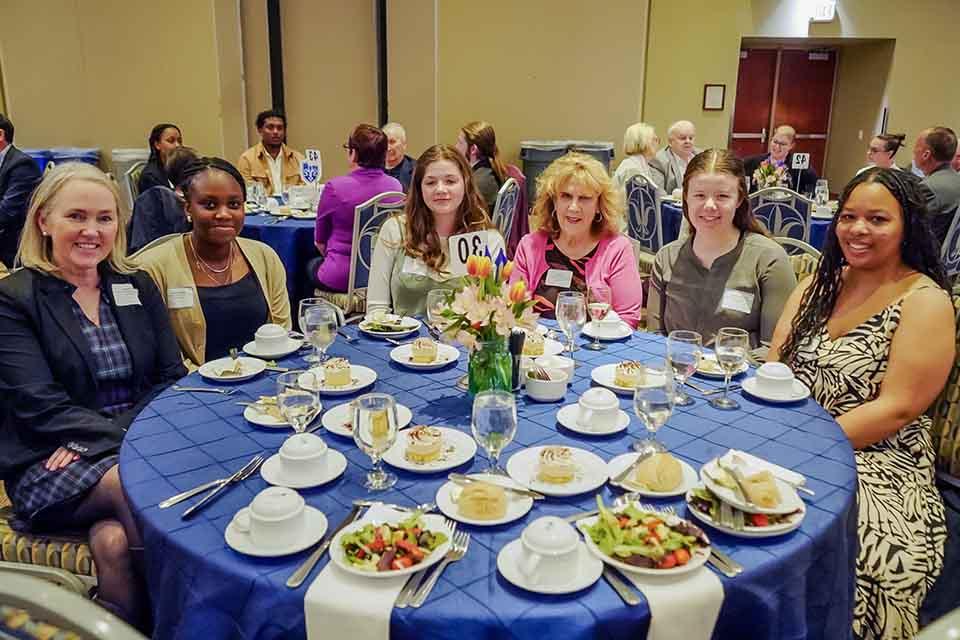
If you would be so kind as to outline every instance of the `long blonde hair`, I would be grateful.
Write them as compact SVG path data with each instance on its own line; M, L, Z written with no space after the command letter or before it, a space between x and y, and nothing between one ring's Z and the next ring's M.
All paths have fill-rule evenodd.
M505 165L501 159L496 140L496 135L492 125L484 121L475 121L467 124L461 129L468 146L468 154L470 145L476 146L481 155L489 160L492 170L496 176L498 183L502 185L509 176Z
M594 234L609 233L618 233L623 229L625 221L623 191L615 187L605 168L598 160L586 154L578 152L570 152L552 162L537 179L537 195L531 214L534 224L555 239L561 230L556 215L556 201L560 191L570 182L575 182L595 192L598 197L598 218L592 222L591 230Z
M48 214L56 198L67 184L76 180L86 181L105 187L113 195L118 221L118 231L111 251L106 260L112 269L119 273L131 273L137 269L126 257L127 248L126 227L127 216L122 208L119 191L115 182L95 166L85 163L70 162L61 164L46 173L31 198L15 262L25 267L29 267L50 274L57 274L62 269L53 262L52 240L42 235L39 226L39 217Z

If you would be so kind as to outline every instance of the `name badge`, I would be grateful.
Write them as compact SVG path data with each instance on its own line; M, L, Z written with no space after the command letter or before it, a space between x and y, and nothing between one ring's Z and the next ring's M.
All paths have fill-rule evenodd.
M429 276L429 270L426 264L421 261L420 259L409 256L405 256L401 271L405 274L421 276Z
M723 294L720 306L724 309L740 312L748 315L752 309L754 298L754 294L732 289L726 289Z
M552 287L569 288L572 282L573 273L569 270L553 269L549 269L545 279L545 284Z
M452 276L461 276L466 275L466 264L468 259L471 255L484 256L488 250L491 258L495 263L499 254L504 253L502 262L506 262L503 240L499 232L491 230L484 230L455 235L448 238L449 249L448 254L448 270Z
M192 308L194 305L194 290L189 287L180 287L178 288L168 288L167 293L168 309L175 309Z
M119 307L135 305L141 305L138 290L132 284L126 283L112 285L112 291L115 304Z

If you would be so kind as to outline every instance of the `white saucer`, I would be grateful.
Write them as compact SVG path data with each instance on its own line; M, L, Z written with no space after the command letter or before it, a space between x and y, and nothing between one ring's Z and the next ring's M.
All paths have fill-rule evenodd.
M630 480L620 483L614 484L611 479L626 469L637 460L640 454L636 452L629 452L616 457L608 462L609 475L611 483L632 492L648 497L670 497L682 495L700 482L696 470L684 461L677 459L681 466L683 478L679 486L675 489L664 492L659 492L646 489Z
M265 359L278 359L295 352L301 348L305 341L288 337L285 346L268 350L262 350L258 348L255 341L251 341L244 345L243 351L252 356Z
M615 370L618 363L614 363L598 366L591 371L591 377L593 381L618 393L625 394L633 394L636 388L619 386L614 383L615 375ZM647 385L660 384L659 383L662 374L657 375L647 371ZM639 385L642 387L646 385Z
M407 432L400 432L395 443L383 456L384 461L394 467L408 471L419 473L433 473L449 470L461 465L472 459L476 453L477 446L471 435L451 428L443 427L438 427L442 433L442 452L438 459L424 463L418 463L408 460L405 456L407 441Z
M460 356L460 351L456 348L447 344L437 343L437 356L434 361L427 363L414 362L412 359L412 344L404 344L396 347L390 351L390 358L395 362L407 368L419 370L429 370L442 368L458 360Z
M283 547L274 547L266 548L255 546L248 533L242 532L236 529L234 519L229 523L224 534L227 545L236 551L243 554L258 557L278 557L293 554L308 548L320 540L326 532L328 527L328 522L323 512L309 505L305 505L305 514L306 520L302 536L299 540Z
M220 375L221 371L233 365L233 359L229 357L222 358L207 362L199 368L198 373L203 377L210 380L220 382L237 382L251 379L266 369L266 363L263 359L240 356L242 374L234 376L224 376Z
M262 465L260 471L262 478L271 485L298 489L303 489L317 486L328 483L343 474L347 466L347 459L341 452L328 448L326 464L322 471L311 476L313 477L294 480L284 477L279 454L272 455Z
M585 543L578 542L578 559L575 573L566 583L554 585L543 585L530 583L528 578L517 569L517 557L523 552L521 539L517 538L502 548L497 557L497 566L499 571L508 582L524 590L544 594L563 594L576 592L591 586L601 577L603 570L603 562L590 553Z
M365 319L358 324L359 330L372 337L383 338L396 338L406 336L419 330L422 325L421 321L415 318L405 316L400 319L401 328L394 331L375 331L370 329L370 322Z
M543 482L538 478L539 456L543 446L535 446L515 452L507 462L506 469L511 478L524 487L549 496L572 496L592 491L600 487L607 481L608 475L606 463L594 453L570 446L574 461L578 468L574 478L569 482L561 484Z
M604 328L599 331L595 330L595 323L592 321L583 326L582 333L591 338L598 338L601 340L620 340L628 337L633 333L633 329L625 322L621 321L617 323L597 323ZM607 326L608 324L613 326Z
M755 377L751 377L741 381L741 386L742 390L754 397L773 403L789 403L804 400L810 396L810 390L803 382L797 379L793 379L793 393L786 395L774 394L764 391L760 391L757 387L757 382Z
M627 428L630 423L630 417L624 410L618 410L617 419L616 423L610 427L602 429L596 429L583 426L578 423L578 419L580 410L579 404L573 403L564 406L557 411L556 418L559 423L567 429L582 434L595 436L608 435L619 432Z
M352 426L350 426L352 419L352 403L346 402L329 409L321 418L322 424L327 431L336 435L349 438L353 438ZM398 429L402 429L410 423L412 419L412 413L410 409L404 405L396 403L398 425Z
M685 497L688 511L698 520L717 530L733 536L745 538L767 538L786 534L800 527L806 512L805 504L801 511L790 517L788 521L779 524L766 527L745 527L743 531L731 528L716 521L709 515L698 510L691 505L691 491L687 490Z
M319 387L312 387L312 390L318 391L320 394L334 396L347 395L365 388L373 384L377 378L377 374L373 369L359 365L351 365L351 384L340 387L327 387L322 381ZM310 371L314 373L322 380L324 376L323 365L312 368ZM300 382L306 388L311 388L309 382ZM300 380L304 380L303 375Z
M748 513L779 514L787 514L805 507L796 490L792 485L775 476L774 479L781 498L780 504L776 507L770 508L760 507L756 505L750 506L740 497L740 493L721 485L714 480L714 476L718 473L719 469L716 465L716 459L712 459L702 466L700 473L700 478L704 485L720 499L734 507Z
M719 368L715 354L711 353L703 353L701 357L701 366L698 366L695 375L706 378L723 380L725 375ZM737 372L733 373L731 377L735 377L745 372L749 369L749 365L745 360ZM703 361L709 361L718 366L717 369L705 369L701 368Z
M460 514L454 499L464 487L448 481L438 489L435 500L440 511L448 517L463 523L478 526L495 526L505 524L516 520L527 514L533 506L533 499L529 497L510 492L506 492L507 500L507 507L505 515L499 519L487 520L478 520L465 517ZM492 484L500 484L504 486L519 486L508 478L497 475L479 473L481 474L470 474L469 477L486 481Z

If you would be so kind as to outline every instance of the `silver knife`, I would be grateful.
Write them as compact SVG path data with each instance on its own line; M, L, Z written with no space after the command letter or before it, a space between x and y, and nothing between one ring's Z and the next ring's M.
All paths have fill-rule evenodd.
M263 455L258 455L253 458L242 468L196 503L183 512L180 519L188 519L197 513L203 508L212 502L224 492L224 490L239 480L246 472L251 471L260 466L264 459Z
M170 497L159 503L158 506L161 509L166 509L205 491L213 488L219 484L226 481L228 478L221 478L203 484Z
M640 599L636 594L623 580L615 569L610 566L605 564L603 570L603 576L611 586L624 601L627 605L634 606L640 604Z
M732 572L736 575L742 573L744 569L742 565L735 561L730 556L711 545L711 556L714 557L721 562L727 565Z
M335 536L344 528L356 520L360 514L362 506L358 505L354 505L344 520L333 530L326 535L311 554L289 578L286 582L287 588L297 588L303 583L311 571L327 549Z
M748 506L754 506L754 503L750 499L740 476L739 471L732 467L729 467L720 462L720 458L716 458L716 463L717 467L724 471L733 478L743 499L744 503Z
M572 523L585 518L595 516L600 512L597 509L587 511L580 512L564 517L563 519L568 522Z
M546 499L544 495L532 490L502 485L498 483L488 482L481 479L474 478L458 473L450 473L447 478L455 484L464 485L479 482L500 487L507 491L537 500L541 500Z
M708 558L708 563L726 577L731 578L736 577L739 573L731 568L720 560L719 557L711 553L711 554Z
M622 484L631 474L635 472L638 466L646 459L652 456L656 451L652 450L648 450L641 453L633 463L632 463L625 469L610 480L611 484Z

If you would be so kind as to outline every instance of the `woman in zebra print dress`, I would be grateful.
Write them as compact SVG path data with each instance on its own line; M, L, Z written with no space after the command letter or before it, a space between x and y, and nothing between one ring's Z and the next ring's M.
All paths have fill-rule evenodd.
M799 378L810 387L817 401L836 418L856 450L858 478L859 544L853 630L857 639L911 639L918 630L918 613L924 597L941 570L946 533L943 506L934 484L934 458L928 416L922 415L943 387L954 360L954 317L946 277L934 239L929 230L924 200L913 175L887 169L871 169L856 177L845 189L816 274L799 285L784 309L768 357L789 364Z

